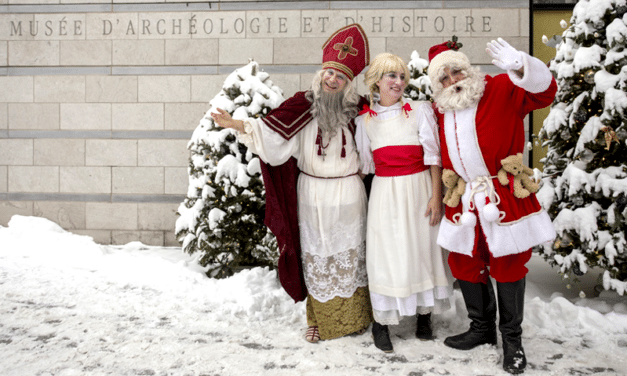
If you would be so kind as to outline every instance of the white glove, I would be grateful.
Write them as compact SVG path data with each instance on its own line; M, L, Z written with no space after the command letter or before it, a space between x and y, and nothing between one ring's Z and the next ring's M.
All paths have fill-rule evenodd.
M492 64L504 70L517 70L523 67L523 57L522 53L514 48L501 38L498 38L498 42L493 40L487 44L486 52L493 57Z

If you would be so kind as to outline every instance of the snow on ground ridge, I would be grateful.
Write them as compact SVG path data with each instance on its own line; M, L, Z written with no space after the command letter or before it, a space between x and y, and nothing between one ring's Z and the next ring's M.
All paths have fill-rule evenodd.
M468 323L461 293L456 290L452 310L433 318L436 341L419 341L414 337L415 321L409 318L390 329L396 352L386 355L373 346L370 332L311 345L302 338L306 324L305 303L294 303L280 287L275 272L262 267L246 270L228 279L216 280L207 278L195 258L176 248L150 247L135 241L123 246L101 246L88 237L73 234L42 218L15 216L6 228L0 227L0 370L2 376L45 375L321 375L507 375L501 368L501 347L485 346L466 352L449 349L441 343L445 337L467 330ZM600 301L592 298L574 300L555 290L554 271L534 275L545 263L536 259L528 278L523 339L529 363L525 375L622 375L627 366L627 306L624 299Z

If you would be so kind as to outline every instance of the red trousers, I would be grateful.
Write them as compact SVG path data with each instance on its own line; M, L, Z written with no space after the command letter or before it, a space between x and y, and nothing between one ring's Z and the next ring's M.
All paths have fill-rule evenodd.
M522 253L498 257L494 258L489 251L485 236L479 223L476 224L475 231L475 244L472 257L454 252L449 252L448 262L453 276L457 279L473 283L487 283L490 275L498 282L514 282L519 280L526 276L528 269L524 266L530 259L533 251L530 249Z

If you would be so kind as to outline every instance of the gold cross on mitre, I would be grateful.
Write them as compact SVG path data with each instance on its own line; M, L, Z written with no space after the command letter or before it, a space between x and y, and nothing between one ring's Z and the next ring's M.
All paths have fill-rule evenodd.
M353 38L349 36L347 38L344 43L336 43L333 48L339 52L338 59L342 60L346 58L348 54L350 54L354 56L357 56L358 52L358 50L352 47L353 42Z

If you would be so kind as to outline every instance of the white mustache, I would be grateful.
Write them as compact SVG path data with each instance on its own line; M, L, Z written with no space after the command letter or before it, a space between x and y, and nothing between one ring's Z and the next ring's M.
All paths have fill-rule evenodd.
M437 106L441 111L458 110L468 108L476 104L482 96L484 88L483 77L478 78L467 78L456 83L444 89L434 98Z

